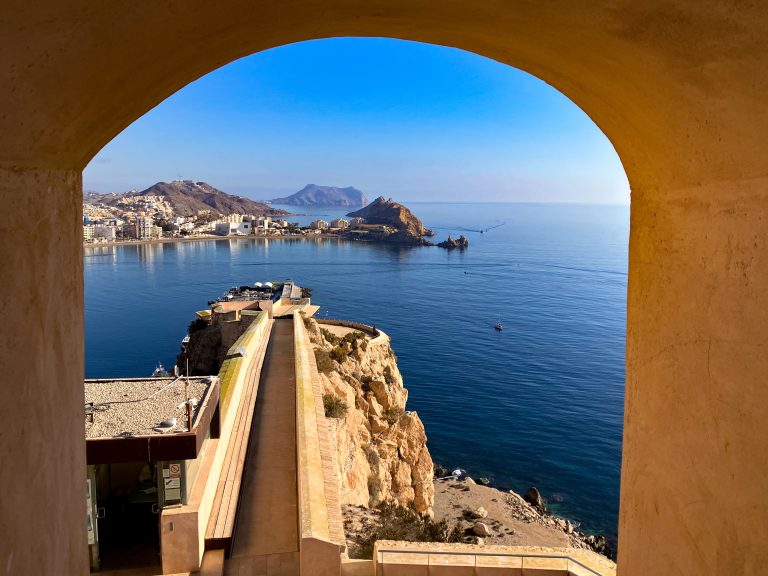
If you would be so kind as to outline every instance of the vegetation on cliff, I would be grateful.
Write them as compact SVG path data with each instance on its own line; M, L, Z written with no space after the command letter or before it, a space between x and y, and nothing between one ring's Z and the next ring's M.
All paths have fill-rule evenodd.
M422 515L430 515L434 501L433 464L427 447L424 426L416 413L406 411L407 391L404 387L394 354L386 340L373 342L361 332L353 330L342 336L335 334L312 320L306 320L306 326L315 350L315 356L322 383L329 430L336 446L341 484L341 503L352 505L373 506L385 503L407 507ZM344 415L338 407L342 401L348 408Z

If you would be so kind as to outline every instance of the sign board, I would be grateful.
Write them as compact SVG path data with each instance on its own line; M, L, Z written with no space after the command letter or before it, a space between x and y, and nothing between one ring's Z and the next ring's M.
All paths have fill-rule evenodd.
M169 478L164 480L164 485L165 489L180 488L181 486L181 482L180 478Z
M170 463L168 469L170 478L180 478L181 476L181 464L179 463Z

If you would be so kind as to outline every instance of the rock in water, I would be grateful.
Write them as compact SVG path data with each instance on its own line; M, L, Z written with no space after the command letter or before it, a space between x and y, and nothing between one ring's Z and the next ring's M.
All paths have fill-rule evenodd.
M546 512L546 505L540 493L536 487L530 487L523 497L526 501L530 504L538 511L542 514Z
M468 240L462 235L456 239L452 238L450 234L446 240L437 244L438 247L449 249L449 250L458 249L462 250L468 247Z

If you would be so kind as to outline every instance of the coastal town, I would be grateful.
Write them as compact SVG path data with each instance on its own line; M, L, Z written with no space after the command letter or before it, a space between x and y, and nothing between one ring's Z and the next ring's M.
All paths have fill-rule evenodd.
M134 190L121 194L86 193L83 199L83 240L86 245L99 245L138 242L173 241L230 237L321 237L411 245L430 246L434 244L425 238L434 236L434 232L426 227L409 209L391 199L378 198L366 206L347 214L347 218L317 219L304 226L286 219L293 214L272 207L268 204L225 193L205 183L188 180L176 180L170 183L160 182L141 192ZM463 236L456 240L449 236L447 240L436 245L443 249L465 249L469 244Z
M165 239L200 238L222 236L252 236L314 235L337 232L352 227L364 225L363 218L325 220L319 219L304 227L281 218L265 215L232 213L224 215L213 210L198 210L194 215L179 214L165 197L157 195L127 195L117 204L105 202L104 195L94 194L83 198L83 239L86 244L158 240Z

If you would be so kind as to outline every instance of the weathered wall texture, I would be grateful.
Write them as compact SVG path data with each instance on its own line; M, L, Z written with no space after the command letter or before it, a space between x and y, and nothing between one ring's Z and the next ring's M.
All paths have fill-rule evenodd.
M0 367L2 371L0 410L0 574L77 574L87 572L85 485L84 397L83 384L83 323L82 200L80 171L0 170Z
M287 2L144 0L119 4L94 0L10 2L3 4L0 25L0 187L3 271L0 293L4 316L0 363L5 369L4 390L20 400L4 407L0 444L2 511L0 530L0 568L23 574L84 572L86 559L77 552L85 537L75 531L82 518L82 434L79 395L82 372L82 301L77 173L108 140L159 102L194 79L239 57L286 43L329 36L385 36L459 47L528 71L562 91L591 116L616 147L632 187L627 356L628 378L620 527L619 575L753 575L763 568L757 553L768 539L767 479L768 387L760 385L766 373L768 278L766 259L768 92L768 3L673 0L551 0L296 0Z

